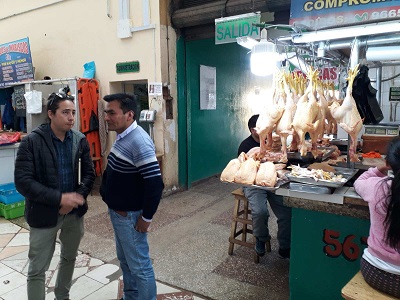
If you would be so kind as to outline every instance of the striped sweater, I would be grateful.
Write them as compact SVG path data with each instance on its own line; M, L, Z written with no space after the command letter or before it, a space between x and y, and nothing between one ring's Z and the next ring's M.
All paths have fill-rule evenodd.
M158 162L155 155L155 148L153 142L147 133L139 126L135 126L133 130L115 142L108 157L108 164L103 176L100 192L104 202L113 210L132 211L143 210L142 216L147 219L151 219L156 211L161 197L164 186Z

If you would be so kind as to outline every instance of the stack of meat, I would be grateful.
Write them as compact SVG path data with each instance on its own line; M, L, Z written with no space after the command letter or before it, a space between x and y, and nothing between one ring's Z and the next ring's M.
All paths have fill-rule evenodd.
M253 158L248 155L253 150L250 150L246 155L243 151L238 158L232 159L228 164L223 171L221 175L220 180L224 182L231 182L249 185L253 185L253 184L266 187L274 187L278 180L278 176L283 178L284 174L283 169L287 166L283 164L275 164L271 162L263 162L257 161Z

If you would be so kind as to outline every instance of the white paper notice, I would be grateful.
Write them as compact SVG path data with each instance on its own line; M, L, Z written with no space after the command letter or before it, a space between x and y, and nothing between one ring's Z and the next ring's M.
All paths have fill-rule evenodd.
M202 65L200 65L200 110L216 110L216 68Z

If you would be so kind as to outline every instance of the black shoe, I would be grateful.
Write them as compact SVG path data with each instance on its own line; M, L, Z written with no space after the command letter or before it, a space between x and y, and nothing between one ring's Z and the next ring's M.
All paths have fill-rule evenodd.
M281 249L281 247L278 251L279 257L282 259L290 259L290 248L286 249Z
M257 255L261 257L265 255L266 251L265 250L265 242L263 241L261 241L257 238L256 237L255 250L257 254Z

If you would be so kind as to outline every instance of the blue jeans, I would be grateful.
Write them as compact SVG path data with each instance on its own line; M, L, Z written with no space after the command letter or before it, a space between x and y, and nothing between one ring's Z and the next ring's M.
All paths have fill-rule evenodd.
M117 256L123 273L124 291L124 300L156 300L156 284L155 277L149 254L149 248L147 238L147 233L139 233L134 229L138 219L143 211L128 211L126 217L122 216L110 208L109 213L114 230Z
M280 249L289 249L291 240L291 208L284 205L283 202L283 197L269 191L263 189L250 187L243 187L244 194L249 201L250 208L252 213L253 227L253 234L261 241L267 242L271 239L268 227L269 211L268 212L267 200L277 218L278 230L277 237Z

